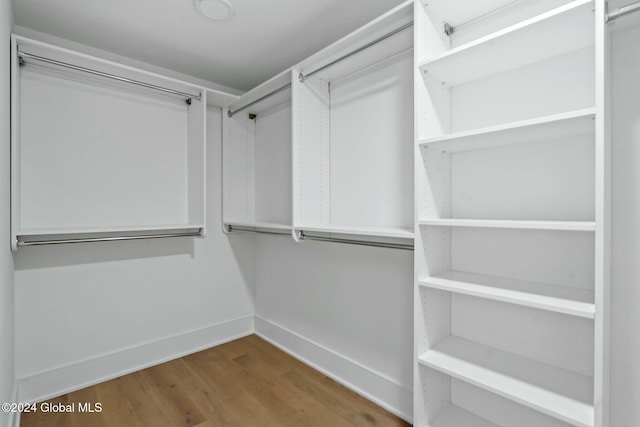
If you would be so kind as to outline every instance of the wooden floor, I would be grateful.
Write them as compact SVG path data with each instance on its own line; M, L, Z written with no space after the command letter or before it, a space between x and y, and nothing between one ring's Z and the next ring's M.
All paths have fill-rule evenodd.
M312 369L256 336L252 335L226 344L53 399L49 403L74 404L74 413L23 413L21 420L21 427L105 427L192 426L203 427L236 426L246 427L261 426L310 426L329 427L352 426L409 426L405 422L318 372ZM102 413L79 413L79 403L102 403Z

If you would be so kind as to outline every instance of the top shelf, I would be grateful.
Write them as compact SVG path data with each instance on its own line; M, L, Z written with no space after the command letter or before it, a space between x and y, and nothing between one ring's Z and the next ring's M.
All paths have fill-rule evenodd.
M413 1L408 0L381 16L304 60L296 66L302 74L308 75L343 57L344 59L317 73L312 77L332 82L383 61L411 48L413 44L413 33L411 25L413 21ZM364 48L370 43L405 26L410 26L404 30L378 43L375 48Z
M290 102L291 98L291 92L290 88L292 72L290 68L243 94L234 102L229 105L228 110L235 111L250 105L251 106L242 111L244 113L258 114L285 103Z
M594 17L592 0L579 0L537 16L446 52L423 62L419 66L421 73L430 75L452 87L541 61L590 46L594 44Z

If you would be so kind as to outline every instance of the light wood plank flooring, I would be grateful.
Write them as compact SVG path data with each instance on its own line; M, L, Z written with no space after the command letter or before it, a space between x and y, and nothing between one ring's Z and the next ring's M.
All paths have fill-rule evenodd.
M229 426L252 427L308 426L329 427L356 426L409 426L407 423L318 372L305 365L253 334L226 344L52 399L50 403L75 404L75 413L23 413L21 420L21 427L162 427L181 426L208 427ZM80 413L77 406L79 402L102 403L102 413Z

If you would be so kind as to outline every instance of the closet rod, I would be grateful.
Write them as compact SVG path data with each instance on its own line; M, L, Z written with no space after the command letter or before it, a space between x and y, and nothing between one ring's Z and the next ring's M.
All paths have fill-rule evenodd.
M291 85L291 83L288 83L283 86L274 90L259 98L235 110L228 110L227 114L230 118L237 113L242 111L251 106L282 91L289 88Z
M288 231L284 232L280 232L266 231L248 228L236 227L227 224L226 228L227 232L237 231L246 232L250 232L262 234L276 235L283 236L290 236L290 232Z
M196 232L186 233L177 233L165 234L149 235L127 236L123 236L88 238L64 239L32 241L18 241L16 245L20 247L31 246L35 246L55 244L83 243L92 242L116 241L131 240L152 239L176 237L202 237L202 229L200 229Z
M20 51L18 54L18 58L22 60L25 58L33 59L39 61L91 74L123 82L145 87L151 89L187 98L187 103L190 104L191 99L200 100L201 98L201 94L195 95L143 82L103 72L52 59Z
M331 62L317 69L306 74L300 73L299 79L302 83L306 79L330 67L375 45L401 32L413 27L413 21L406 24L382 36L351 52L346 54Z
M414 245L410 244L402 244L388 243L369 241L335 238L312 236L305 235L303 232L299 232L300 240L309 240L327 242L358 245L361 246L367 246L387 248L395 249L408 250L414 250Z
M612 12L607 14L607 22L610 22L618 18L637 11L640 10L640 2L635 2L621 7Z

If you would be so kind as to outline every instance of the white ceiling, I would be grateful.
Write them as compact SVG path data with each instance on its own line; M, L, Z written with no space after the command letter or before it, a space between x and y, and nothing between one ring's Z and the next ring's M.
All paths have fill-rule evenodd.
M14 24L194 76L241 90L248 90L399 4L404 0L232 0L235 7L235 15L232 20L223 22L209 20L196 13L192 0L14 0Z

